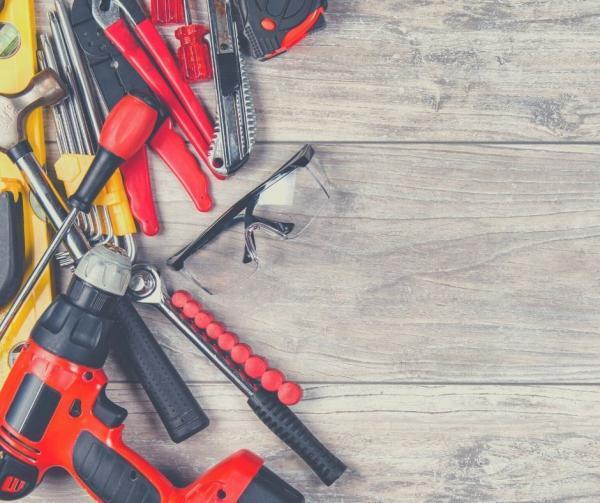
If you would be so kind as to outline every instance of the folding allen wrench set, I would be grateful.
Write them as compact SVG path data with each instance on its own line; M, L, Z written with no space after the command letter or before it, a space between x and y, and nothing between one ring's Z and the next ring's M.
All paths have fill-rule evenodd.
M255 141L256 121L243 53L265 61L290 49L312 31L324 27L325 0L206 0L207 26L193 23L191 0L154 0L150 14L135 0L57 0L49 16L50 32L35 38L34 3L30 0L4 0L0 5L0 69L15 76L0 83L0 248L7 259L0 269L0 500L14 500L30 494L51 467L63 467L94 500L119 503L192 502L294 503L304 501L304 496L264 466L264 460L247 450L237 452L185 487L178 487L121 440L127 411L106 397L108 380L103 368L111 347L137 376L173 442L182 442L210 425L207 416L134 307L134 303L152 304L245 395L254 414L301 458L327 486L333 484L347 469L289 408L302 400L302 388L218 321L188 292L167 289L156 266L136 262L136 229L151 237L160 230L152 195L147 148L157 153L183 186L197 210L205 213L214 207L210 178L225 180L247 164ZM240 200L166 263L191 278L208 295L241 283L258 269L269 239L293 239L303 232L331 196L326 174L310 145L306 145L272 176ZM51 170L45 170L42 107L51 107L60 157ZM215 120L193 92L189 82L213 79L217 104ZM51 262L74 271L67 292L53 296ZM155 26L161 23L181 23L175 34L181 46L173 53Z

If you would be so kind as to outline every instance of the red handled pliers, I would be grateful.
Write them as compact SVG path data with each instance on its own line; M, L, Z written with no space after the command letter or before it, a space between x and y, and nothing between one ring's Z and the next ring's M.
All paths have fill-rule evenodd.
M223 178L216 174L207 154L215 132L212 121L183 77L171 52L150 19L136 0L92 0L92 13L96 22L102 29L107 37L132 66L137 71L152 90L162 101L177 124L182 130L196 150L204 163L218 178ZM121 10L133 27L138 38L132 32L128 24L121 16Z
M202 171L195 157L189 150L183 139L174 129L173 122L170 117L166 117L150 138L148 145L157 154L176 176L190 197L196 208L203 213L209 211L213 205L209 192L209 182L207 177ZM146 146L120 167L128 197L132 213L144 234L151 236L157 234L159 230L159 224L153 199Z

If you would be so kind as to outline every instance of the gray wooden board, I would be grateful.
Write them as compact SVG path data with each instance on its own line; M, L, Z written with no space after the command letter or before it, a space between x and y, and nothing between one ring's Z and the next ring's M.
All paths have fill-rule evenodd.
M450 2L443 0L378 1L339 0L330 2L327 30L311 36L291 53L267 63L249 62L249 70L259 118L258 139L264 141L391 141L406 140L429 141L549 141L598 141L600 98L600 18L595 0L487 0ZM40 26L46 27L45 13L52 0L38 0ZM198 86L211 104L212 89L208 84ZM195 20L206 21L206 16L195 9Z
M125 441L168 474L177 474L177 483L187 484L207 468L238 449L249 448L264 456L269 466L306 494L308 502L331 503L412 502L444 503L455 502L596 502L600 497L598 478L600 399L599 387L513 386L413 386L348 384L310 386L298 413L313 430L325 438L352 469L334 486L326 489L276 438L260 425L231 386L213 384L193 387L214 422L208 430L177 446L168 440L151 408L139 390L134 393L123 385L112 385L108 395L131 410L125 431ZM52 474L28 500L32 502L58 501L72 503L86 500L81 490L63 474Z
M443 382L600 382L597 293L600 232L597 200L600 175L597 162L600 146L411 146L318 145L318 151L335 187L330 204L302 237L290 242L270 241L263 250L277 261L267 264L235 294L209 297L179 273L164 271L171 289L190 288L224 323L291 376L306 382ZM212 214L197 214L173 175L156 160L152 172L163 230L159 237L139 239L139 259L164 267L164 259L191 240L223 210L280 166L300 145L260 145L251 164L230 181L212 184L218 208ZM189 343L156 311L147 307L142 311L175 363L191 381L220 379L220 374L203 363Z
M143 392L110 360L111 398L130 410L125 436L127 442L180 483L190 483L197 474L239 448L248 447L266 457L268 464L304 492L309 502L596 502L600 499L598 418L599 411L598 254L600 236L598 200L600 146L572 144L597 141L600 69L600 19L597 2L590 0L381 1L330 1L327 30L310 37L288 55L268 63L248 62L259 117L258 146L252 163L231 181L212 184L218 207L210 215L197 214L172 174L153 157L152 174L163 231L159 237L138 239L140 259L162 266L166 258L212 222L217 214L271 173L305 141L314 141L335 187L330 204L299 241L271 244L269 257L278 260L255 275L253 285L225 298L200 296L203 303L260 353L306 387L306 399L296 408L309 426L351 466L351 472L331 489L324 488L295 457L258 423L239 396L156 311L144 307L141 312L212 418L211 429L177 447L170 443ZM83 493L66 477L55 474L27 501L84 501ZM180 275L164 271L171 286L198 289ZM45 15L52 0L37 0L39 26L47 30ZM209 107L214 108L211 84L194 86ZM199 0L194 7L195 19L206 19ZM558 145L524 145L515 142L562 142ZM56 145L50 144L50 158L56 159Z

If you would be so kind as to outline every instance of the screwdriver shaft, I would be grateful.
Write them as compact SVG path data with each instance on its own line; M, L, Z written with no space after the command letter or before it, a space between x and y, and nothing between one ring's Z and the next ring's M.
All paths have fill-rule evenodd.
M20 290L8 311L0 324L0 339L2 338L9 326L38 281L61 243L75 222L80 211L75 208L73 208L55 235L52 241L36 265L25 283Z

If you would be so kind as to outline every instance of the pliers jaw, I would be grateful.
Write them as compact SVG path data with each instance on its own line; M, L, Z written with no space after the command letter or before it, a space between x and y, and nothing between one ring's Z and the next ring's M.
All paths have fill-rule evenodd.
M119 6L116 0L91 0L91 6L92 14L96 22L104 31L121 19L121 15Z
M105 29L112 25L121 18L121 10L129 22L134 27L147 18L147 16L140 4L135 0L92 0L92 13L98 25Z

